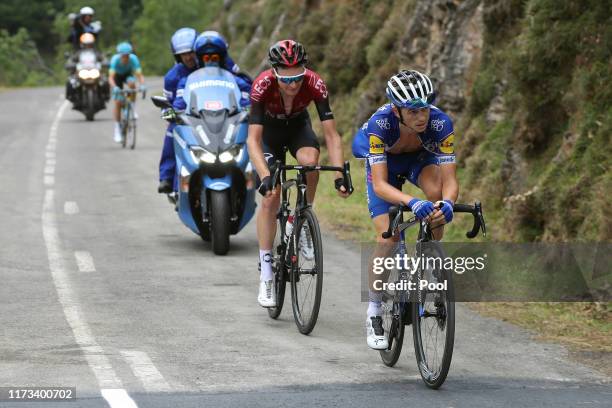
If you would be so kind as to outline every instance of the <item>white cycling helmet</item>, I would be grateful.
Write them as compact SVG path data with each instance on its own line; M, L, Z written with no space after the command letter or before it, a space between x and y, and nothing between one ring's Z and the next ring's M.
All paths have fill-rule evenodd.
M86 15L94 16L94 9L88 6L85 7L81 8L79 14L83 16Z
M402 108L415 109L429 106L435 98L435 94L433 85L431 81L426 75L414 70L402 70L397 74L392 76L387 83L386 94L393 104Z

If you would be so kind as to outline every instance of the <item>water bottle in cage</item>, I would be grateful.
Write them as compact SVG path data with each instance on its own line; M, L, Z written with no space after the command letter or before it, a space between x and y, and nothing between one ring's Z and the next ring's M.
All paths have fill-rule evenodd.
M294 215L290 214L287 219L285 230L284 242L286 243L288 242L293 230Z

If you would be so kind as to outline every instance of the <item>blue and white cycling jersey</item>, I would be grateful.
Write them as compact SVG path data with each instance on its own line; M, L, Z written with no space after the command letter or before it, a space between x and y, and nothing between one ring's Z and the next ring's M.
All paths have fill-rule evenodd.
M435 106L431 106L428 124L425 131L418 135L422 145L422 149L415 152L394 154L387 151L400 139L400 125L399 118L393 113L391 104L385 104L379 108L361 128L355 134L352 145L353 156L366 159L366 180L370 215L374 217L387 212L391 204L376 196L373 189L370 167L375 164L386 163L388 170L388 183L401 190L401 183L397 176L404 176L413 184L418 186L418 178L423 168L431 164L436 165L452 164L456 162L454 151L454 134L453 123L449 116Z
M354 157L367 159L370 165L387 162L388 166L393 164L392 156L403 156L404 154L392 154L387 152L398 140L400 136L399 125L399 118L393 113L391 104L385 104L379 108L361 128L355 136L352 146ZM431 106L429 120L426 130L418 135L424 150L437 158L438 164L455 163L454 146L454 134L453 123L449 116L435 106Z
M138 58L135 54L130 54L127 65L122 64L120 54L115 54L111 59L109 69L110 71L115 73L120 76L130 76L141 71L141 66L140 62Z

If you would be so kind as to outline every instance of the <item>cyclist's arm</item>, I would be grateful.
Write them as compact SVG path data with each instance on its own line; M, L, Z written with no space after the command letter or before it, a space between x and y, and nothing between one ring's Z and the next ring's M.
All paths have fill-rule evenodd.
M140 85L144 85L145 80L144 76L141 71L142 70L137 70L135 74L138 79Z
M372 179L372 185L376 195L385 201L395 204L406 204L415 197L405 193L388 183L388 170L386 162L381 162L383 163L370 164Z
M262 144L263 134L263 124L249 124L248 130L247 145L250 159L254 166L260 179L264 179L266 176L270 176L270 172L264 157Z
M342 142L340 134L338 133L334 119L330 119L321 122L331 165L334 166L342 167L344 159ZM343 177L341 172L336 172L336 178Z
M457 199L459 191L459 187L458 182L456 176L456 163L449 163L440 165L441 178L442 182L442 194L443 200L449 200L455 203Z
M115 87L116 86L115 77L115 70L111 69L110 68L108 77L109 85L111 89Z

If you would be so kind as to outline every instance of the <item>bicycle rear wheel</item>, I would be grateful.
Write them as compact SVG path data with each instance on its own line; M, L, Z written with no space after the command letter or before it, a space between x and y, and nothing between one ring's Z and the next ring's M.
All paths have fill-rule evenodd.
M134 114L134 110L132 106L129 110L128 124L128 128L127 135L128 141L127 143L129 147L133 150L135 148L136 142L136 120Z
M418 276L417 285L421 279L433 283L446 284L446 289L426 288L416 291L412 311L413 334L416 360L422 379L429 388L438 389L444 382L448 374L452 358L454 345L455 323L454 290L451 270L435 268L422 268L414 276ZM427 246L433 249L426 257L440 257L444 260L444 254L439 246Z
M402 351L405 327L403 320L403 308L409 305L400 303L398 297L383 293L382 309L383 327L387 336L389 345L388 349L379 351L382 360L385 365L392 367L396 364Z
M291 282L292 307L295 321L299 331L303 334L308 334L313 330L318 317L321 299L323 278L323 258L321 238L319 225L315 215L311 208L305 208L302 212L297 225L293 231L295 245L290 246L291 268L290 272Z
M277 319L280 315L283 307L286 288L287 275L286 252L286 244L281 245L284 234L284 230L283 225L285 225L286 220L281 217L278 221L278 226L276 231L274 243L272 248L275 252L273 255L273 267L276 296L276 307L271 308L267 308L269 316L273 319Z

